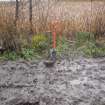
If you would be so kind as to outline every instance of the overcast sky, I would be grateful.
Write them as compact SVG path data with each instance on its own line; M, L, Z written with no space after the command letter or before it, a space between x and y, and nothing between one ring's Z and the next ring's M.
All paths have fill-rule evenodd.
M0 0L1 1L16 1L14 0Z

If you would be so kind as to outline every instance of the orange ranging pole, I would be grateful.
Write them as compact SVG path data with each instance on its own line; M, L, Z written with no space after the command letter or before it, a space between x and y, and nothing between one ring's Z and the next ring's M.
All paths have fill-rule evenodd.
M52 32L53 42L53 47L55 50L56 46L56 32L54 32L56 31Z
M61 41L62 37L63 25L61 21L57 20L54 20L56 21L52 21L50 24L50 26L52 33L52 37L53 43L52 47L55 48L56 48L56 38L58 33Z

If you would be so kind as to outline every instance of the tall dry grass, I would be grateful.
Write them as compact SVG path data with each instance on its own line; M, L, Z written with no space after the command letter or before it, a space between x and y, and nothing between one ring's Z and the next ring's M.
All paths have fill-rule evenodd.
M105 36L105 2L102 3L104 4L99 5L96 9L95 7L95 3L93 6L92 21L92 32L95 32L93 33L97 36L95 37L99 37L103 35Z
M51 27L52 21L53 21L57 20L61 25L58 24L58 33L61 34L65 34L72 38L74 37L75 33L80 31L85 32L92 32L96 35L94 36L101 36L105 34L105 3L103 2L99 3L97 0L97 2L93 1L91 4L91 2L85 3L84 7L81 5L82 1L77 3L73 2L72 1L69 9L69 6L63 5L63 7L61 1L58 2L55 0L52 3L52 0L45 0L47 1L45 5L41 0L33 0L33 4L32 29L34 33L38 33L43 32L52 31ZM15 36L14 29L17 33L17 31L21 33L22 37L25 37L30 38L28 37L30 29L29 16L29 11L28 4L27 0L21 0L19 10L19 18L17 22L17 25L15 29L14 28L13 23L15 15L15 6L13 5L12 7L3 5L4 6L0 6L0 33L10 33L10 36L12 36L10 32L7 30L9 30L13 31L13 33ZM82 10L84 9L84 12L82 14L78 14L79 12L81 13L81 9ZM6 35L0 34L0 36L6 37ZM86 5L88 5L87 7L88 9L85 8ZM8 39L4 38L4 39L8 40L9 38ZM11 27L10 29L7 27ZM77 7L74 6L77 5ZM60 28L61 31L59 31ZM4 29L5 31L5 32L3 31ZM11 40L7 41L10 42L10 41ZM65 11L66 8L66 13ZM70 3L69 1L68 3ZM65 2L64 4L66 4ZM78 6L79 4L80 6ZM8 43L7 45L9 45ZM11 38L12 40L12 37Z
M20 35L15 24L14 25L14 20L15 20L13 15L14 15L12 11L11 13L11 11L8 7L9 10L8 11L3 7L1 8L0 9L0 47L1 47L8 51L12 51L19 52L21 49L20 37L18 36Z
M78 17L74 16L69 19L70 20L65 20L65 31L71 32L71 34L77 32L81 31L82 32L90 32L94 33L95 37L99 37L97 38L104 36L105 36L105 2L103 2L99 5L98 6L98 2L92 2L92 5L90 7L91 11L90 12L86 11L81 15Z

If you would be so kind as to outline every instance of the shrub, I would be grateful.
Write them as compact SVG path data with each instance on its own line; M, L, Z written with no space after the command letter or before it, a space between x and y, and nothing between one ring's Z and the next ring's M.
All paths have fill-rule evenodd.
M0 23L0 37L2 45L2 47L6 49L7 51L11 51L20 52L21 48L21 44L19 34L15 25L13 24L15 23L8 22L7 24L3 23Z
M95 43L95 41L94 34L89 32L77 32L76 35L76 46L78 47L83 45L88 41L94 43Z
M45 35L41 34L37 35L35 35L32 39L32 45L35 50L40 52L41 51L45 50L48 46L48 39Z
M34 49L23 48L20 55L23 59L32 59L34 57L35 53L34 54Z
M12 53L10 50L9 52L5 52L2 54L0 54L0 60L15 60L19 58L19 56L16 52L12 51Z
M80 33L76 35L76 46L78 51L82 51L85 56L90 57L100 57L105 56L105 46L103 45L101 45L95 41L94 35L90 33L86 33L82 32L82 34L80 31Z
M43 56L38 53L35 53L34 49L30 48L22 48L21 52L19 53L17 53L13 51L7 51L2 54L0 54L0 60L16 60L22 58L20 59L30 60L35 59L39 59Z
M101 57L105 56L105 45L104 47L102 46L98 47L97 45L96 47L96 44L89 42L88 41L85 45L79 48L80 51L83 51L84 55L88 57Z
M64 37L60 38L58 36L57 41L57 48L56 46L57 55L60 56L70 53L68 52L70 48L70 44L66 37L62 36Z

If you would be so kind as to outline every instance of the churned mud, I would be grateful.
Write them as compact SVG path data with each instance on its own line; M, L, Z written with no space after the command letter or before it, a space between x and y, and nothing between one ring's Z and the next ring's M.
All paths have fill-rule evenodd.
M43 64L43 61L26 61L22 60L16 61L11 61L1 62L0 65L0 105L105 105L105 58L90 59L82 58L82 57L77 59L71 60L67 60L65 59L57 62L54 67L50 68L46 68Z

